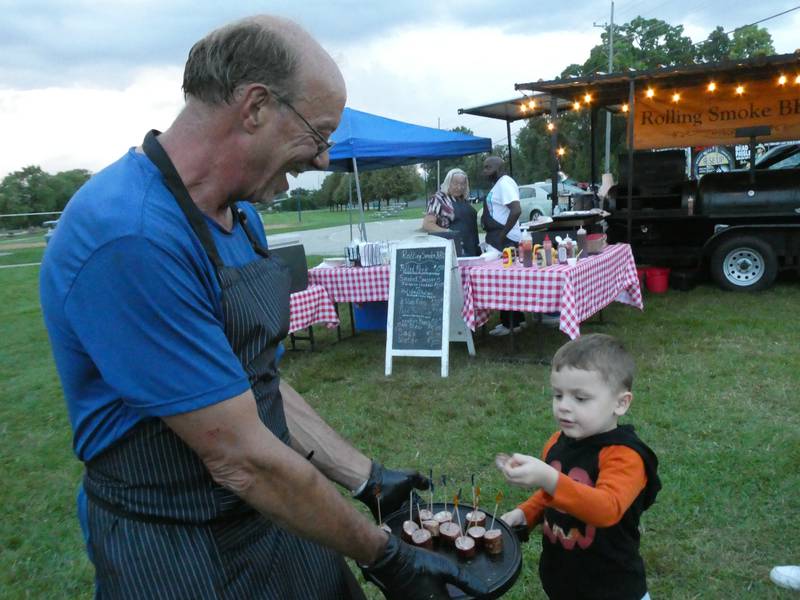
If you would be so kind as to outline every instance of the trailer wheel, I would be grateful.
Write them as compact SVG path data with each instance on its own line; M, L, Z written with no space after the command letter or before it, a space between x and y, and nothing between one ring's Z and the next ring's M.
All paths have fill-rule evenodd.
M530 214L530 221L534 221L541 217L542 216L542 212L541 211L537 209L533 209Z
M769 287L775 280L777 273L777 262L774 250L769 244L756 237L745 236L730 239L723 242L715 249L711 261L711 267L712 275L723 289L734 291L758 291Z

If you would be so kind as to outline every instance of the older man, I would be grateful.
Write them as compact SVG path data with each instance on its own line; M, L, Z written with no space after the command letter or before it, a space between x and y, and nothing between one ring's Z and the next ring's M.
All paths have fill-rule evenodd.
M328 481L356 490L357 497L375 509L375 492L381 487L384 511L393 510L414 487L426 487L427 481L416 473L386 470L356 450L327 426L291 387L280 382L275 359L276 348L288 329L289 274L285 265L270 256L257 213L242 198L266 199L288 188L286 173L327 167L328 136L336 129L347 97L342 76L329 55L303 30L290 21L264 16L242 20L214 31L191 48L184 75L185 108L163 135L151 130L142 144L93 177L70 202L45 257L41 275L42 305L74 432L74 449L85 465L86 516L98 598L206 598L337 599L363 596L341 556L354 558L389 597L424 598L443 596L445 580L480 594L482 586L443 558L411 548L366 520Z

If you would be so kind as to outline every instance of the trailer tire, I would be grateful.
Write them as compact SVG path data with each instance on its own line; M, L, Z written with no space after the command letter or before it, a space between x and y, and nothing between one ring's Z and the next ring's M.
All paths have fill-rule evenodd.
M720 243L713 252L711 259L711 272L713 277L723 289L731 291L758 291L768 288L775 280L777 273L777 260L773 248L766 242L757 237L748 236L730 238Z
M542 216L542 212L541 211L537 209L533 209L530 214L530 221L534 221L541 217Z

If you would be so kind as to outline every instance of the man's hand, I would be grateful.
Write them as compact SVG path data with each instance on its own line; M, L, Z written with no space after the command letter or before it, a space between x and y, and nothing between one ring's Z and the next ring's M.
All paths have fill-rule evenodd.
M369 478L363 490L355 497L368 506L377 521L378 515L378 499L375 491L380 490L380 508L381 516L384 517L398 510L408 498L412 489L427 490L430 483L428 478L413 470L398 471L385 469L379 462L373 460Z
M503 454L498 454L495 460L496 466L502 471L506 481L513 485L528 488L540 487L550 494L554 493L558 478L558 471L537 458L516 453L510 456Z
M471 575L443 556L407 545L392 535L381 558L369 567L361 566L366 579L378 586L388 600L449 600L450 596L446 589L446 583L450 583L468 594L479 598L489 592L485 583Z

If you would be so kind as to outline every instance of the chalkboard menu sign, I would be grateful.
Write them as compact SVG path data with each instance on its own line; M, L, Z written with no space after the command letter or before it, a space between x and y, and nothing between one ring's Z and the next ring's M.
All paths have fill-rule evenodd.
M396 253L396 261L394 265L395 281L392 332L393 350L440 350L442 346L443 313L445 281L445 262L447 246L429 247L399 248Z
M452 240L431 237L422 241L405 243L392 248L386 347L386 376L391 375L393 356L441 357L441 377L448 377L450 340L467 342L470 355L475 355L471 335L462 318L463 298L455 250Z

